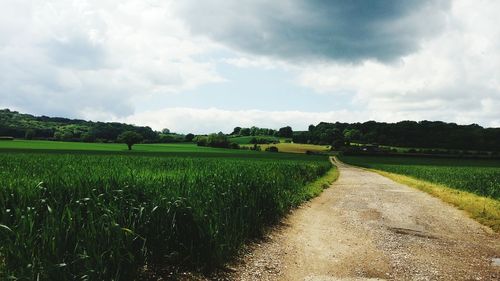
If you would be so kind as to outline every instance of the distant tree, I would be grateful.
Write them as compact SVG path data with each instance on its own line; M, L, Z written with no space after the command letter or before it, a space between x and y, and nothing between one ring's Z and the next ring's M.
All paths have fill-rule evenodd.
M343 133L345 140L350 142L353 141L359 141L361 138L361 131L357 129L345 129L343 132Z
M170 134L170 130L167 128L163 128L165 129L162 129L161 133L162 131L162 134Z
M242 128L240 131L240 135L245 136L249 136L250 134L250 128Z
M87 133L82 133L81 136L81 140L84 142L94 142L96 139L95 135L91 132L85 132Z
M125 131L117 137L117 140L118 142L127 144L128 148L128 150L132 150L132 146L142 141L143 137L138 133L131 131Z
M239 135L242 128L240 127L236 127L232 130L234 131L230 134L233 135Z
M69 131L67 131L63 133L62 136L62 140L68 141L73 139L74 137L74 136L73 132Z
M207 137L205 136L197 136L192 140L196 142L197 146L207 146Z
M61 140L62 138L62 133L58 131L56 131L53 136L53 138L57 140Z
M278 134L279 137L284 137L289 138L293 137L293 131L291 127L290 126L286 126L279 129Z
M188 142L194 141L193 140L195 137L195 135L191 133L189 133L185 136L185 140Z
M341 130L335 129L334 129L332 133L332 139L331 146L331 150L337 150L344 146L345 144L345 139L343 133L339 131Z
M250 129L250 134L251 136L255 136L259 134L259 128L258 128L254 126L253 125Z
M216 134L212 134L208 135L207 142L207 146L214 147L224 148L228 148L230 144L228 137L221 132L220 132Z
M35 136L36 133L35 132L33 129L28 129L25 134L25 139L28 140L32 140Z

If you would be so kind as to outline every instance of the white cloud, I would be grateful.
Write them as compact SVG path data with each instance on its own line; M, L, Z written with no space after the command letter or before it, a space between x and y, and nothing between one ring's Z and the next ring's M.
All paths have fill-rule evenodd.
M134 113L134 103L146 95L151 96L165 97L169 94L195 88L203 84L222 81L212 63L199 60L195 57L208 53L214 48L213 44L203 39L192 37L172 12L171 1L99 1L95 0L81 1L50 0L46 1L34 1L21 0L2 3L0 14L0 87L0 106L7 106L29 112L91 118L106 116L125 116Z
M284 68L288 67L286 63L276 61L276 60L261 56L250 56L241 54L237 57L233 57L222 59L221 61L228 64L241 68L258 68L267 70L274 69L279 68L277 67Z

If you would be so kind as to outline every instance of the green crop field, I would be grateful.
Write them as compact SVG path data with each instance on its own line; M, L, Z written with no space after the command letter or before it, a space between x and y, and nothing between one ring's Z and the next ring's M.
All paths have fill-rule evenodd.
M127 147L125 144L113 143L94 143L72 142L48 141L13 140L15 141L0 141L0 150L25 149L48 150L73 150L96 151L127 151ZM182 143L178 144L137 144L133 146L133 152L207 152L228 153L233 154L237 152L231 150L197 146L196 144L188 143ZM241 151L239 153L247 153L249 152Z
M259 235L264 227L274 222L289 210L317 193L318 184L309 184L325 174L332 167L326 157L230 150L220 151L188 145L136 145L134 149L157 149L166 154L152 152L142 153L122 151L126 145L63 143L63 152L55 150L57 142L14 142L0 143L3 148L0 156L0 280L132 280L146 266L151 269L158 266L179 265L200 268L212 268L231 258L246 240ZM14 145L16 149L7 150L7 145Z
M500 161L496 160L486 160L480 159L476 160L468 159L450 159L428 158L398 157L342 156L341 160L347 163L363 167L375 169L408 176L433 183L442 184L449 187L474 193L481 196L485 196L500 200Z

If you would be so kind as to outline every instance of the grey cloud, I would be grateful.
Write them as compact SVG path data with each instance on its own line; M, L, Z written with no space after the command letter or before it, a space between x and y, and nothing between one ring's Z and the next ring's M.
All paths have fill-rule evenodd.
M70 66L82 69L93 69L100 68L104 65L105 53L104 48L98 44L94 44L88 40L88 38L77 37L66 40L55 40L53 39L46 43L43 50L47 50L48 55L55 64L63 66Z
M110 84L110 75L95 73L103 78L89 77L81 74L77 74L70 70L56 68L49 66L32 64L4 76L0 84L0 107L10 107L24 112L40 114L73 117L86 117L87 112L98 113L105 113L110 116L125 116L133 113L133 105L130 101L131 91L124 86ZM4 65L0 64L0 70L7 69ZM8 69L13 69L11 64ZM33 71L27 71L31 67Z
M448 10L449 0L375 0L371 1L357 0L348 1L336 0L329 0L254 1L247 0L235 1L214 0L204 1L185 0L179 3L177 7L192 32L206 35L231 47L248 52L261 55L268 55L288 59L324 59L348 62L355 62L367 59L376 59L380 61L389 61L417 50L422 39L429 37L438 32L444 21L443 12Z

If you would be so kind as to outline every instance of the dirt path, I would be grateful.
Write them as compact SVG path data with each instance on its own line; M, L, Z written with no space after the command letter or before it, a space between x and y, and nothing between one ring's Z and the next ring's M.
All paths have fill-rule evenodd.
M297 210L288 217L282 226L270 233L263 244L253 245L250 250L235 267L235 271L230 278L236 280L431 280L500 280L500 266L492 266L492 258L500 256L500 236L469 218L462 212L445 203L422 192L394 182L373 172L338 163L340 178L321 195Z

